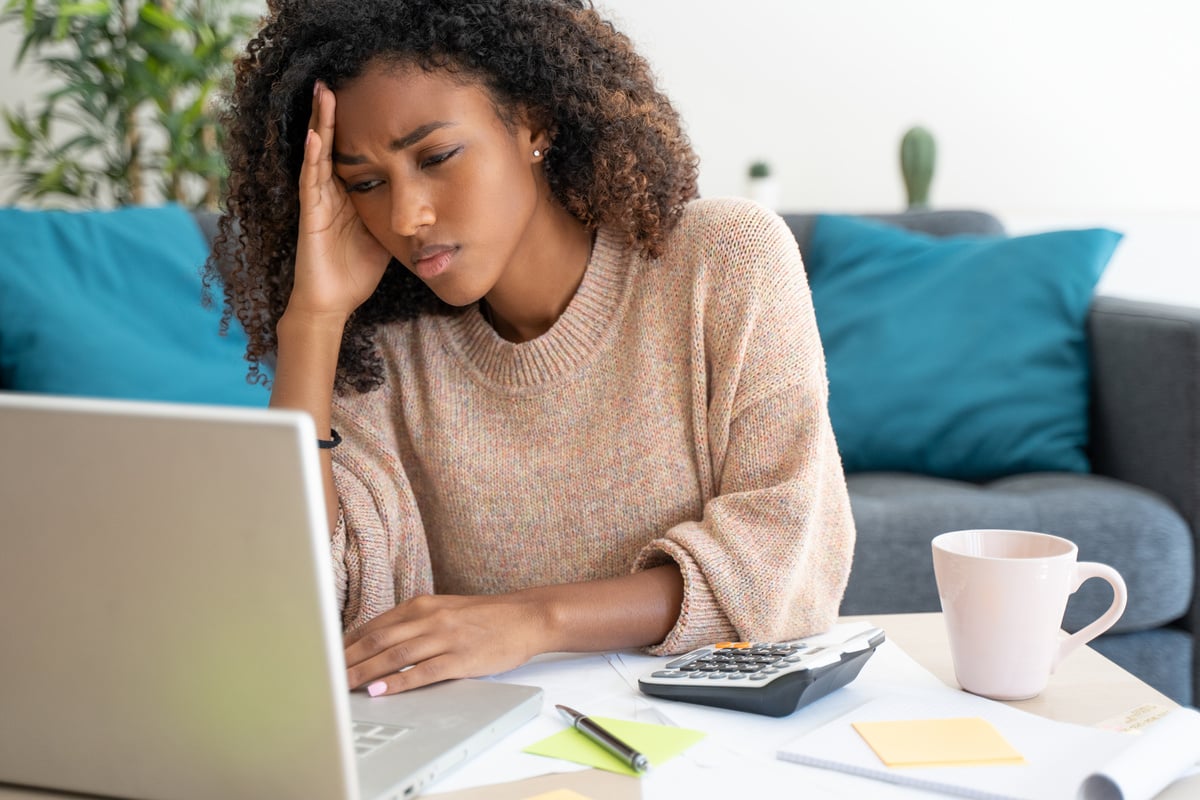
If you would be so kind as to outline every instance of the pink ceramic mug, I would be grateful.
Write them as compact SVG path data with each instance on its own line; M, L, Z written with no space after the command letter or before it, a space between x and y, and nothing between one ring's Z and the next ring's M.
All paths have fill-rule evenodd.
M962 689L999 700L1026 699L1040 694L1062 657L1109 629L1124 612L1127 596L1125 583L1118 572L1105 564L1077 561L1078 546L1068 540L1043 533L1003 530L963 530L941 534L932 540L934 572L947 628L956 677ZM1110 582L1114 595L1110 609L1090 624L1069 637L1060 632L1068 598L1089 578L1098 577Z

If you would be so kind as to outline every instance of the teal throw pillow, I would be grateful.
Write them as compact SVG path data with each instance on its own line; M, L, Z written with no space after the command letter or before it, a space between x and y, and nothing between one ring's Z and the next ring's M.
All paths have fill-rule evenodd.
M806 265L828 366L831 420L847 471L904 471L965 480L982 480L1031 471L1088 472L1089 357L1085 322L1095 287L1122 235L1106 229L1070 230L1015 237L965 236L938 238L855 216L821 215L814 224Z
M206 310L201 303L201 270L210 248L191 215L179 206L79 212L0 209L0 357L0 388L41 393L254 406L267 405L268 391L246 382L245 333L234 323L228 336L219 336L220 305Z

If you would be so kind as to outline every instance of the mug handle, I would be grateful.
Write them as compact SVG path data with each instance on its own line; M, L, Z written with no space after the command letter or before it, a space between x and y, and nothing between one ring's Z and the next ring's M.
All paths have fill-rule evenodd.
M1102 578L1112 585L1114 597L1108 610L1093 622L1071 635L1061 642L1051 667L1052 672L1064 657L1081 645L1085 644L1110 628L1118 620L1125 610L1127 601L1127 592L1126 585L1121 575L1113 567L1095 562L1078 562L1071 593L1076 592L1085 581L1091 578Z

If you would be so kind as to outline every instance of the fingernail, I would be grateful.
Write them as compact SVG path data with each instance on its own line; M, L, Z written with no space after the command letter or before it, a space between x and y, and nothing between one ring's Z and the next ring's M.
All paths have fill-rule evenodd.
M319 80L318 82L314 82L313 91L313 95L315 96L319 93L320 87L320 85Z
M383 681L378 681L371 684L367 687L368 694L373 697L383 694L387 689L387 684Z

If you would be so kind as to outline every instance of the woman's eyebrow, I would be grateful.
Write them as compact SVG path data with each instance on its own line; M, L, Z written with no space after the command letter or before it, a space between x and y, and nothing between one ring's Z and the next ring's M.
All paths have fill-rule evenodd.
M420 126L402 137L394 140L389 144L389 150L393 152L403 150L416 144L433 132L440 129L457 124L449 121L433 121ZM366 163L367 159L363 156L341 153L334 151L331 157L335 163L350 166Z

